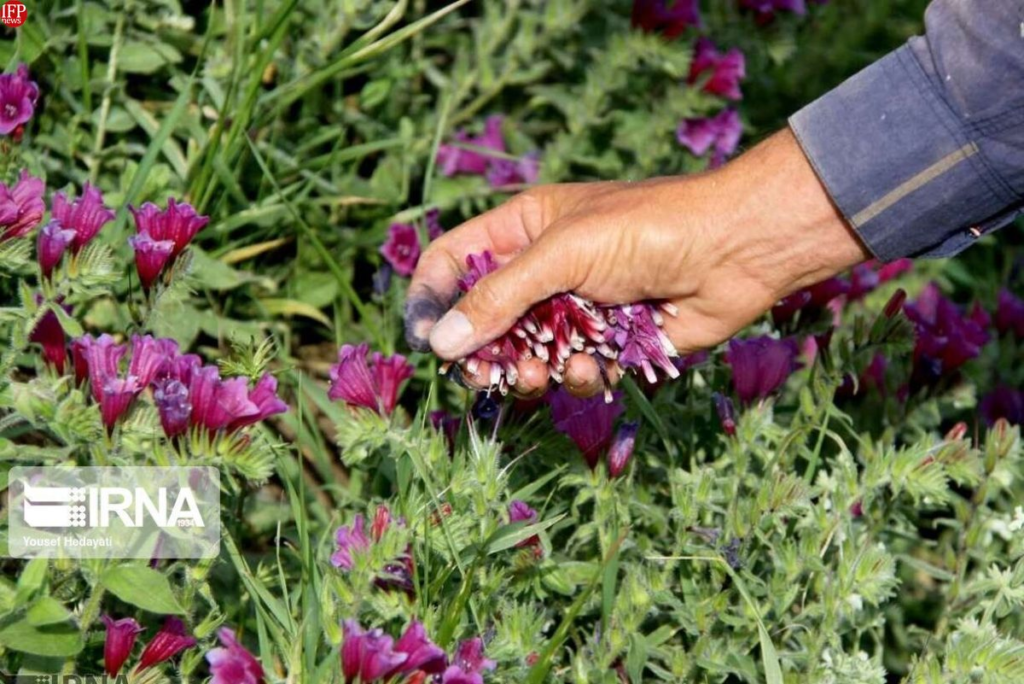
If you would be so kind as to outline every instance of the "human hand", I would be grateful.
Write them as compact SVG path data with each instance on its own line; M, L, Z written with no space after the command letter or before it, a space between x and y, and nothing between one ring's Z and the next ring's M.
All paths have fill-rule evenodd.
M679 314L665 317L664 330L681 354L720 344L758 317L782 297L843 270L870 256L831 202L788 128L721 169L690 177L654 179L638 183L618 182L549 185L534 188L445 234L426 249L412 278L406 310L406 336L414 349L431 349L444 360L458 360L506 332L532 305L558 293L571 291L598 303L621 304L644 300L668 300ZM586 397L601 391L604 383L596 360L583 352L568 359L564 382L572 393ZM490 251L503 268L483 278L449 310L468 255ZM547 390L547 364L534 359L520 362L515 392L532 397ZM466 382L484 387L490 371L483 365Z

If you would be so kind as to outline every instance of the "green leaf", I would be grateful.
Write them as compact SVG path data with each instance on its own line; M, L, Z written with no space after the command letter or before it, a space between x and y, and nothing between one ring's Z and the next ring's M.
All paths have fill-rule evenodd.
M46 558L42 557L37 557L27 563L18 579L17 587L16 602L18 605L22 605L31 600L42 587L45 581L48 563Z
M26 619L30 625L38 627L61 622L65 622L71 619L71 614L60 602L53 598L46 596L35 601L29 608L26 614Z
M24 617L0 630L0 645L13 650L44 656L66 657L76 655L83 647L83 641L77 628L69 623L64 623L41 626L33 625Z
M517 544L560 522L567 515L563 513L550 519L528 525L523 526L521 522L513 523L499 527L492 536L487 545L487 554L493 554L513 547Z
M128 73L141 73L146 74L155 72L166 64L175 63L181 61L181 54L175 49L169 45L157 43L153 44L144 43L139 41L129 41L122 46L118 66L121 71Z
M123 601L147 611L159 614L183 614L184 611L173 594L169 581L162 573L144 566L130 565L122 565L110 569L103 574L101 584L109 591Z

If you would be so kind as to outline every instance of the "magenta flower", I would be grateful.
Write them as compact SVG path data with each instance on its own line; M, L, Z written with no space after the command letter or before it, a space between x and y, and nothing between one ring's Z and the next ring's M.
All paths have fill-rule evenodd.
M1024 339L1024 301L1016 296L1008 290L1004 288L998 293L997 306L993 320L996 329L1002 336L1011 333L1018 339Z
M143 388L134 376L129 375L125 378L109 378L103 386L100 401L100 408L102 420L108 434L112 434L117 423L129 410L133 401L141 392Z
M724 433L729 436L734 436L736 433L735 409L732 400L718 392L713 392L712 397L713 403L722 428Z
M943 377L953 374L967 361L978 356L982 346L988 342L989 336L976 322L964 316L957 306L941 295L937 285L932 283L925 288L915 302L904 307L907 316L914 322L917 332L913 360L910 388L916 390L933 385Z
M495 158L490 161L486 174L487 181L493 188L535 183L539 177L540 165L539 153L531 152L518 159Z
M745 76L745 59L743 53L737 48L733 48L721 54L711 40L701 37L696 43L688 81L692 85L698 82L702 77L706 78L703 87L704 92L735 100L742 99L739 83Z
M165 368L170 361L178 355L178 344L173 340L164 338L156 339L149 335L142 336L133 335L131 339L131 356L128 370L128 374L137 378L140 388L147 388L153 381Z
M884 265L875 260L870 260L854 266L850 273L850 285L847 294L847 300L852 302L861 299L881 284L890 281L911 269L913 262L909 259L899 259Z
M261 684L264 680L264 671L257 659L243 646L239 643L233 630L225 627L218 630L217 635L222 647L212 649L206 653L205 657L210 667L211 677L210 684Z
M52 366L60 376L65 372L67 356L67 345L65 332L56 314L51 309L41 318L29 337L30 341L40 344L42 348L42 355L45 363Z
M909 271L913 268L913 260L908 258L901 258L879 266L878 272L880 283L888 282Z
M341 649L342 673L346 684L351 684L358 680L359 684L369 684L383 679L392 672L397 670L409 657L408 653L395 652L393 638L385 634L380 628L364 631L356 620L346 620L343 625L344 637Z
M256 413L236 418L228 425L227 430L231 432L267 419L271 416L286 412L289 406L277 395L278 383L276 377L266 372L256 384L254 388L248 392L248 400L258 408Z
M65 193L59 192L54 195L52 205L52 217L60 222L63 227L74 231L75 235L72 248L76 254L97 235L103 226L114 219L115 213L104 205L102 194L99 189L87 182L84 186L82 195L72 203L68 202Z
M52 220L39 231L37 241L37 258L43 277L49 281L53 270L60 262L66 249L73 239L75 235L74 231L65 229L59 221Z
M538 516L537 512L525 502L518 500L513 500L510 505L508 511L510 523L525 522L528 526L537 522ZM538 535L533 535L528 538L521 541L516 544L517 548L522 548L539 545L541 543Z
M702 350L690 354L678 357L673 360L673 364L681 373L694 368L701 366L707 362L710 357L710 352L707 350Z
M683 33L688 26L699 26L701 22L697 0L634 0L633 5L631 19L632 26L647 33L660 32L667 38L672 39L677 37Z
M387 241L380 247L380 252L398 275L407 277L412 275L418 262L421 252L419 237L417 229L413 224L401 223L395 223L389 226Z
M218 368L211 366L206 366L194 372L189 388L189 396L192 407L191 421L194 426L202 427L212 433L227 427L231 423L244 420L260 414L260 408L249 399L248 383L244 377L221 380Z
M32 118L39 95L38 85L30 79L28 68L25 64L20 64L15 73L4 74L0 75L0 135L9 135Z
M188 635L184 624L180 619L173 617L168 617L161 629L149 642L144 649L137 667L137 671L141 671L170 659L182 651L192 647L196 644L196 639Z
M730 340L725 359L733 369L733 385L742 403L749 406L753 401L766 398L776 391L799 365L796 359L799 352L798 344L792 339L776 339L766 336L762 336L744 340L734 339Z
M158 242L169 240L173 243L171 259L176 258L188 245L199 231L208 224L210 217L199 215L189 203L177 203L172 197L168 202L167 209L162 211L155 204L147 203L140 208L129 207L133 215L138 234L146 233L154 240Z
M130 655L138 634L144 630L133 618L123 618L115 621L107 615L102 615L101 619L106 627L106 636L104 646L104 665L106 673L111 677L116 677L124 663Z
M679 377L679 370L673 362L676 352L673 345L661 328L663 322L660 312L650 304L634 304L615 307L606 307L602 310L608 320L609 326L605 339L619 350L617 358L618 364L625 369L639 369L651 384L657 381L655 366L671 378ZM674 315L675 309L670 306L667 310Z
M1024 392L1006 385L1001 385L983 397L979 404L979 410L989 428L993 426L997 420L1004 419L1014 426L1024 424Z
M778 327L791 322L798 312L802 312L802 320L809 318L814 319L835 299L847 293L850 289L850 285L847 281L837 278L830 278L798 291L786 297L775 305L771 311L773 320Z
M73 346L73 353L80 354L87 373L93 398L97 403L101 402L107 382L118 377L119 373L118 369L120 361L127 351L125 346L116 344L111 336L104 334L95 339L90 335L86 335L78 339ZM79 377L79 357L76 355L76 377Z
M590 468L595 468L600 456L610 445L613 435L614 422L624 410L621 400L621 393L615 393L610 404L599 396L582 399L575 397L565 390L559 390L550 394L548 400L551 406L553 423L556 429L570 438L576 445Z
M12 188L0 183L0 242L26 236L42 219L45 209L45 204L42 198L46 186L41 179L29 175L27 171L23 170L17 183Z
M720 166L736 149L742 133L742 126L738 112L732 109L725 109L713 117L705 118L684 119L678 126L676 135L678 142L699 157L703 156L712 149L711 167Z
M370 540L366 533L364 516L356 515L351 526L342 526L337 530L335 539L338 548L331 557L331 562L334 567L350 571L354 566L353 553L366 551L370 546Z
M359 406L373 410L384 416L390 416L396 407L401 384L413 374L414 369L406 360L404 356L396 354L387 358L376 351L367 363L368 344L357 345L345 345L339 350L338 363L330 368L331 385L328 397L335 400L340 399L352 406Z
M805 0L739 0L740 7L751 11L755 13L756 18L759 23L766 23L774 19L777 12L790 12L794 14L801 15L806 14L806 5Z
M188 428L192 411L192 406L189 400L189 391L187 386L179 380L169 378L156 382L153 395L160 417L162 427L166 436L170 438L183 434Z
M492 660L486 659L483 654L483 641L478 637L473 639L461 642L458 647L452 663L444 672L442 676L442 684L483 684L482 672L493 670L497 664Z
M388 678L404 673L421 672L428 674L440 674L445 668L447 659L444 651L430 640L422 623L414 619L409 624L395 645L394 652L407 655L404 662L397 666L392 672L388 673Z
M143 290L148 291L170 261L174 251L174 242L170 240L154 240L148 232L140 232L139 234L129 237L128 241L134 252L136 267Z
M635 421L627 421L620 426L608 451L607 458L608 475L612 478L618 478L624 471L632 457L639 423Z
M437 154L437 163L442 175L451 176L459 174L484 175L487 171L490 161L495 157L485 152L489 150L503 154L506 150L502 129L503 117L499 115L487 117L484 133L477 137L472 137L462 130L458 131L455 136L456 144L443 144L439 146ZM463 146L481 148L480 152Z

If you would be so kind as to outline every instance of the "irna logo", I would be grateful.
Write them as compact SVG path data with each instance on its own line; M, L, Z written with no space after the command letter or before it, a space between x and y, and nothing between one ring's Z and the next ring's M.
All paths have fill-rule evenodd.
M98 527L109 528L113 521L128 527L143 527L150 520L159 527L205 527L192 487L182 487L172 494L167 487L157 487L155 494L142 487L130 489L123 487L40 487L23 480L24 508L25 523L34 528Z

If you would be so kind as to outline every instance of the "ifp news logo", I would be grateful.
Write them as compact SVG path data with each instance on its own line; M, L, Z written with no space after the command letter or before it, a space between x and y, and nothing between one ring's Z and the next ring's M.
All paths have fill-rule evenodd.
M17 0L9 0L0 5L0 22L5 26L12 28L20 27L27 20L27 8L25 4Z
M220 534L219 471L209 467L13 467L9 475L9 555L13 557L47 556L77 558L210 558L218 555Z

